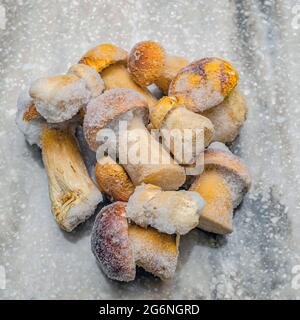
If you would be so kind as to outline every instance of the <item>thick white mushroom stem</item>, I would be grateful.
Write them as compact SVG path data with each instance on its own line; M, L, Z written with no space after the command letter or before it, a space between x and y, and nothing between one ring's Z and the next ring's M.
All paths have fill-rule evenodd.
M156 99L150 92L147 88L143 88L134 82L131 77L124 64L119 62L111 65L106 68L101 72L101 76L104 82L106 90L117 88L122 88L131 89L137 92L146 98L148 105L150 106L156 103Z
M45 168L47 173L52 212L57 222L61 228L69 232L73 230L78 225L90 217L94 212L97 206L102 200L102 195L89 176L86 168L82 159L74 136L67 130L56 129L47 127L43 129L41 136L42 155Z
M164 148L149 132L145 126L143 119L139 116L135 116L132 120L128 122L127 139L127 144L120 143L120 151L126 145L127 150L121 153L127 154L127 162L124 166L134 185L140 185L142 182L152 184L160 187L164 190L176 190L185 182L186 176L183 168L179 166L176 162ZM120 137L121 140L124 137Z
M178 234L183 235L187 233L198 225L199 219L204 202L200 195L196 192L186 191L163 191L158 187L151 185L141 185L136 188L134 193L129 199L126 211L126 216L140 226L145 228L151 226L161 232L169 234Z
M165 142L167 144L175 158L179 163L186 164L194 164L201 152L203 152L204 148L208 146L212 139L214 132L214 128L210 120L183 107L178 107L171 110L164 121L161 126L161 132Z

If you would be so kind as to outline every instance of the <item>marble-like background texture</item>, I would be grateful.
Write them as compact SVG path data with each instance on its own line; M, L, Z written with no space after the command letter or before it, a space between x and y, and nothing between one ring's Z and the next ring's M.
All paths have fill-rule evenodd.
M136 298L157 299L161 298L234 299L300 299L300 147L300 102L299 93L300 71L300 18L300 0L224 0L212 1L196 0L158 1L142 0L57 0L53 1L35 0L0 0L0 253L0 265L6 270L6 289L0 289L0 299L127 299ZM137 41L147 39L160 41L170 53L186 56L191 60L207 56L217 56L230 60L240 73L240 87L246 96L249 104L249 117L232 149L249 165L253 179L252 189L238 209L234 221L234 233L226 237L216 236L196 230L181 239L180 258L176 279L163 283L140 270L136 280L128 285L108 280L99 269L90 250L90 235L93 218L70 235L61 231L54 221L50 209L46 176L38 149L29 147L14 123L18 93L36 78L66 71L70 65L76 62L86 50L102 42L113 42L129 50Z

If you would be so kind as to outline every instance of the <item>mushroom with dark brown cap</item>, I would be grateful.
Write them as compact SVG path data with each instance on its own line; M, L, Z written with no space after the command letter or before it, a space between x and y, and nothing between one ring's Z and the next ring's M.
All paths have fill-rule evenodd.
M127 204L124 202L116 202L108 206L104 207L96 217L92 231L91 244L92 251L104 273L111 279L127 282L134 280L136 273L136 264L163 280L173 277L175 272L178 258L178 251L179 237L171 235L162 234L152 228L144 229L136 225L128 223L125 214Z
M145 97L149 105L152 105L156 100L152 95L148 89L143 88L136 84L130 76L126 68L127 64L127 59L128 55L127 51L112 44L102 44L90 50L81 58L80 62L89 66L93 68L100 73L105 85L106 90L117 88L124 88L133 90L139 93Z
M235 87L238 81L238 74L231 64L224 60L217 58L209 57L211 58L204 58L194 62L181 69L172 81L169 88L169 96L175 96L182 99L186 107L195 112L202 112L215 106L221 103Z
M233 209L238 206L249 189L251 184L251 180L249 172L245 164L236 156L229 151L226 146L220 143L214 143L211 147L206 150L204 154L204 164L205 168L203 173L197 178L189 190L198 192L204 199L206 204L200 217L198 228L218 234L227 234L233 231L232 221L233 217ZM222 145L221 149L218 145Z
M152 41L143 41L136 44L131 51L128 58L128 68L131 75L136 83L143 87L147 86L154 83L162 90L164 94L167 94L170 83L176 75L179 70L188 64L187 60L181 57L175 56L169 56L165 54L165 51L159 43Z
M132 90L124 89L113 89L107 91L102 95L93 100L88 104L83 126L86 139L91 149L95 151L103 143L97 140L97 135L100 134L102 129L109 127L114 130L117 135L119 140L125 135L126 141L126 146L119 144L119 149L128 148L124 152L127 162L123 165L135 186L143 182L157 185L166 190L176 190L184 183L185 179L184 169L180 167L158 141L151 136L145 126L148 122L148 108L145 99L139 94ZM129 155L131 148L137 146L137 140L145 142L146 145L138 145L136 153L139 157L133 161ZM116 128L120 120L127 121L127 132L123 133L122 137ZM148 158L151 154L151 159ZM146 158L146 163L143 162Z

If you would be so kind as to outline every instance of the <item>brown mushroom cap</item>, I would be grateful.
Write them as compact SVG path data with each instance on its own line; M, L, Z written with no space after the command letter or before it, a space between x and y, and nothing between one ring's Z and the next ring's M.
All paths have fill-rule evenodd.
M143 41L136 44L131 51L129 55L128 62L128 68L130 73L132 77L136 83L143 87L147 86L155 82L163 72L165 60L165 53L163 48L158 43L151 41Z
M112 198L117 201L128 201L129 198L134 191L134 186L123 167L117 163L111 158L108 156L106 156L101 159L97 161L95 169L95 177L101 192L103 192Z
M121 88L108 90L105 93L90 101L87 107L83 125L85 137L90 147L95 152L100 144L100 143L96 141L96 137L99 130L103 129L113 121L117 119L122 115L130 111L141 114L146 125L148 118L148 109L146 100L143 96L132 90Z
M221 103L224 99L232 90L236 85L238 81L238 73L227 61L217 58L206 58L196 61L181 69L171 83L169 89L169 95L174 95L183 98L186 106L187 107L196 112L202 112Z
M105 68L112 64L119 62L123 62L125 65L127 60L128 55L127 51L124 50L112 44L101 44L90 50L82 57L79 63L88 65L93 68L98 72L101 72Z
M103 208L97 216L95 220L92 232L91 243L92 251L99 263L104 273L110 278L115 280L128 282L135 279L136 267L133 250L128 232L128 223L125 215L126 203L122 202L116 202Z

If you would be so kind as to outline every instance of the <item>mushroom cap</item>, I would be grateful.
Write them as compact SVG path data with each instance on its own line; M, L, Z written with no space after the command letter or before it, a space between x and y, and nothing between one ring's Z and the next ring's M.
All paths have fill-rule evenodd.
M32 83L29 93L33 100L37 110L49 123L58 123L72 118L81 108L87 104L91 97L91 93L86 86L85 80L79 78L73 74L66 74L68 75L63 75L41 78Z
M113 198L116 201L128 201L129 197L134 191L134 186L123 167L117 163L111 158L108 156L106 156L96 162L95 172L96 180L101 191Z
M148 109L146 100L143 96L132 90L122 88L106 90L103 94L92 100L91 100L87 106L83 126L85 137L90 147L95 152L101 143L95 140L98 132L98 131L104 128L112 122L129 111L131 111L142 116L146 125L148 118Z
M128 58L128 68L131 75L134 81L138 84L143 87L147 86L155 82L159 78L163 71L165 62L165 54L164 50L160 44L156 42L150 41L143 41L136 44L131 51Z
M231 189L233 196L233 205L234 209L242 200L244 194L247 193L250 188L251 184L251 179L249 171L247 167L240 158L231 153L218 149L207 149L204 154L204 161L205 169L218 169L223 173L226 180Z
M182 97L185 103L186 107L196 112L202 112L221 103L224 99L232 90L236 85L238 81L238 72L226 61L218 58L211 57L198 60L181 69L171 83L169 89L169 95Z
M93 68L98 72L101 72L105 68L113 64L118 62L122 62L126 65L128 55L127 51L112 44L101 44L90 50L82 57L79 63L87 65Z
M103 92L105 88L104 83L100 75L92 68L87 65L83 64L76 64L72 66L71 66L69 70L68 69L68 74L72 74L80 78L85 80L87 88L88 88L91 93L93 98L99 96Z
M178 107L182 107L183 105L183 99L172 96L165 96L160 99L154 106L150 107L150 120L154 128L159 129L161 126L166 117L173 108Z
M133 250L128 232L128 223L125 215L126 203L122 202L116 202L103 208L97 216L95 220L92 232L91 243L92 252L98 261L104 273L110 278L115 280L128 282L134 280L136 272L136 267Z
M236 87L224 100L223 102L216 106L205 111L201 114L211 120L212 123L214 124L215 130L213 141L217 141L221 142L226 143L232 142L238 135L242 126L245 121L247 117L248 109L246 101L244 97L240 91Z
M30 145L35 145L41 146L40 142L41 134L43 129L47 124L44 118L41 117L36 111L36 109L32 99L29 95L27 90L23 90L18 97L17 106L16 123L18 127L23 134Z

